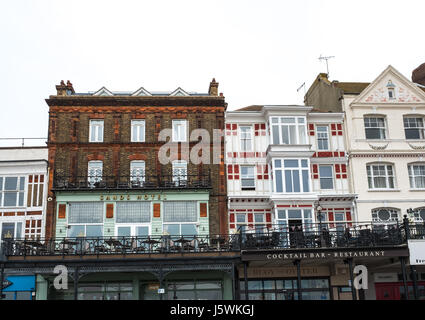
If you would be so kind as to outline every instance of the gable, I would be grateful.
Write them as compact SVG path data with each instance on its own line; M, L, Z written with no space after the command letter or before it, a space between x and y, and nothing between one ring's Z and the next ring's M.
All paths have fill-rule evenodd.
M363 91L352 103L377 104L394 104L425 103L425 96L424 92L406 78L390 65L383 71L379 77L363 90Z
M97 91L92 95L96 96L113 96L113 93L104 87L103 87Z
M171 96L189 96L189 94L179 87L180 88L178 88L169 95Z
M133 91L132 96L151 96L152 94L142 87L140 88L134 92Z

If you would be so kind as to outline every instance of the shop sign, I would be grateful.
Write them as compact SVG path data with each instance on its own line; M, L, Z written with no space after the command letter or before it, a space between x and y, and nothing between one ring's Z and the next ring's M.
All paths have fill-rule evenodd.
M150 201L163 200L167 200L167 195L165 194L153 194L135 195L131 195L125 194L127 195L100 195L100 201Z
M408 240L408 244L410 256L410 264L413 265L425 265L425 240Z
M256 252L242 252L242 261L253 260L279 261L286 260L323 260L336 259L359 258L372 258L393 257L408 256L407 250L372 250L360 250L318 251L286 252L283 250L279 252L266 253L262 252L254 253Z

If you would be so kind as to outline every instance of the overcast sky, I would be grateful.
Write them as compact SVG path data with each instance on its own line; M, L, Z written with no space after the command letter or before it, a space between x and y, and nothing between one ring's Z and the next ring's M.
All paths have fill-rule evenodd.
M219 92L223 92L230 110L254 104L302 104L304 90L296 91L305 81L307 89L319 72L326 72L326 64L318 60L319 55L336 57L329 61L330 80L370 82L374 80L390 63L410 80L412 70L425 61L424 20L425 0L383 1L379 0L335 1L314 0L280 1L219 0L209 1L139 1L76 1L25 1L2 1L0 8L0 88L1 98L0 137L47 137L48 107L44 100L56 92L55 87L62 80L70 80L77 92L95 91L104 86L113 91L133 91L142 86L149 91L172 91L179 86L188 91L207 92L209 83L214 76L219 83Z

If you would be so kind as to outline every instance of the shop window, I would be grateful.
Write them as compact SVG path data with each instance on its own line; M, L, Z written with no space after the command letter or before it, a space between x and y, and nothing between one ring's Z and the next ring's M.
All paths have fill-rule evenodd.
M170 235L192 235L192 236L197 234L197 228L196 226L198 221L197 206L197 202L193 201L168 201L163 203L163 228L166 233Z

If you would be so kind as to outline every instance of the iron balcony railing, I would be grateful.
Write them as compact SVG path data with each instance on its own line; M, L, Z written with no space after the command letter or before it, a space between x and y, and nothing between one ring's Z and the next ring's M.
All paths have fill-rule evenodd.
M398 223L388 224L370 224L348 223L329 228L320 224L307 224L300 226L271 225L247 231L240 229L238 233L222 235L175 235L132 237L88 237L43 239L4 239L2 243L3 252L7 256L49 256L82 255L141 254L218 252L239 252L243 250L260 250L267 249L282 250L304 248L318 249L323 248L359 248L390 247L406 245L408 239L425 239L425 224Z
M3 253L7 256L33 256L96 255L112 255L169 253L212 252L226 251L229 252L240 250L240 246L239 235L225 235L203 236L194 235L178 236L151 236L129 237L83 237L47 239L40 238L34 239L4 239L2 242Z
M187 175L183 176L179 175L169 175L155 176L151 175L139 176L83 176L65 176L55 175L53 181L53 190L90 190L94 189L103 190L126 190L133 189L137 190L150 189L170 189L193 188L211 188L212 185L209 173L201 175Z

